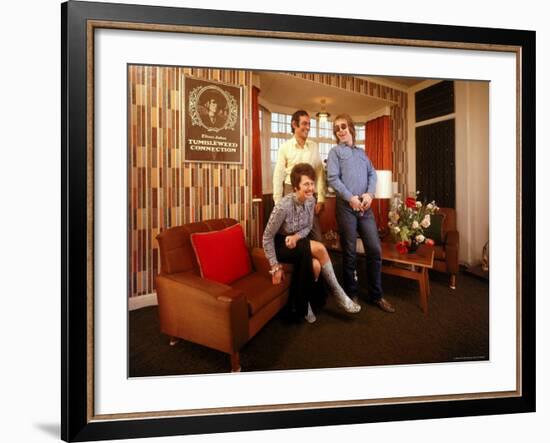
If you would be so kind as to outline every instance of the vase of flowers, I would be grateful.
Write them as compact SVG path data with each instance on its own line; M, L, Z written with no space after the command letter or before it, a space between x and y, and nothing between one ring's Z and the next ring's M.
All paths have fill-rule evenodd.
M407 197L404 203L399 196L393 200L391 209L388 216L388 224L390 231L396 242L396 249L402 254L415 252L420 244L426 244L431 246L434 244L433 240L425 237L424 230L430 226L431 222L430 216L439 210L434 201L426 204L417 200L416 197ZM417 191L416 195L420 194Z
M414 238L414 237L410 239L410 243L408 246L408 253L415 253L420 245L418 241Z

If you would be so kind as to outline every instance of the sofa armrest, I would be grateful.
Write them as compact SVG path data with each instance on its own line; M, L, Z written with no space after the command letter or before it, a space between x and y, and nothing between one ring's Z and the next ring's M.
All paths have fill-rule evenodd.
M445 257L447 268L447 272L454 274L457 274L459 269L458 261L459 243L459 235L458 231L447 231L445 239Z
M265 251L261 248L253 248L251 252L251 256L254 268L258 272L267 275L271 278L269 274L271 267L268 260L265 255ZM283 268L286 274L291 274L293 270L293 265L288 263L282 263Z
M265 251L261 248L253 248L251 252L251 257L253 264L254 269L258 272L264 274L269 275L269 271L271 267L267 258L265 255Z
M181 338L229 353L237 352L248 340L249 330L248 308L246 299L242 292L234 289L229 286L201 278L191 272L172 275L159 275L156 279L161 331L168 335Z

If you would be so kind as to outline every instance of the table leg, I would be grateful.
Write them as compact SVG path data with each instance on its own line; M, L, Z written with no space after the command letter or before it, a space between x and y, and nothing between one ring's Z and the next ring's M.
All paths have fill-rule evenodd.
M431 296L431 288L429 278L429 272L426 268L425 270L426 286L427 294L427 298L428 300Z
M419 284L419 288L420 304L425 315L428 313L428 306L427 302L428 292L429 291L428 287L429 283L427 283L427 272L426 268L422 267L420 273Z

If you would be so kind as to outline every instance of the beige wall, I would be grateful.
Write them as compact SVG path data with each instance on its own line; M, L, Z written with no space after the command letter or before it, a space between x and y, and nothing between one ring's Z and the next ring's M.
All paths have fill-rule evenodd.
M489 237L489 86L488 82L455 81L455 113L444 117L422 122L421 125L433 123L455 117L456 144L455 149L456 171L456 198L457 224L460 237L459 261L465 264L476 264L480 262L483 247ZM430 80L417 85L409 90L408 127L409 134L407 148L408 170L407 191L416 191L416 175L415 114L415 92L438 82Z
M480 262L483 248L489 237L489 82L456 81L455 86L456 122L457 211L458 217L458 228L461 235L460 244L460 260L470 264L476 264Z

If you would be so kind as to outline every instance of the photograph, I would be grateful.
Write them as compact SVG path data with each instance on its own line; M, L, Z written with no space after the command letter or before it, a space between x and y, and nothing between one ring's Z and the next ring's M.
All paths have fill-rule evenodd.
M490 82L321 73L260 71L128 64L128 373L129 377L224 373L232 371L271 371L489 360L489 104Z

